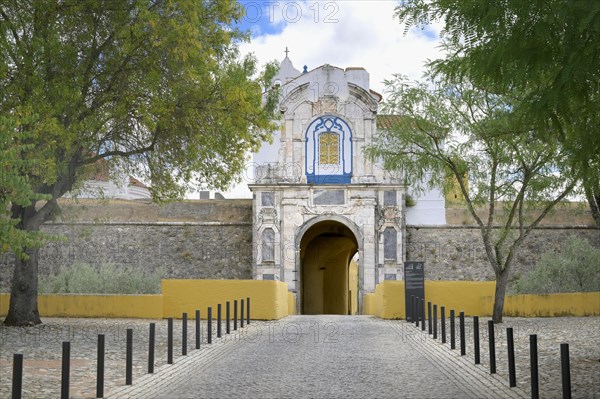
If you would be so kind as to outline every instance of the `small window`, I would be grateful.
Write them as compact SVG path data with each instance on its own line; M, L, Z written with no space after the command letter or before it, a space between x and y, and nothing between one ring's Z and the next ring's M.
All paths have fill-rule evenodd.
M339 164L339 136L334 133L324 133L319 136L319 162L321 165L328 164Z
M392 260L396 261L397 257L397 233L395 228L391 227L387 227L384 231L384 260Z
M396 192L394 191L385 191L384 194L384 206L393 206L397 205L396 196Z
M274 249L275 239L275 235L273 229L267 227L262 234L262 258L263 262L274 262L274 255L275 251Z

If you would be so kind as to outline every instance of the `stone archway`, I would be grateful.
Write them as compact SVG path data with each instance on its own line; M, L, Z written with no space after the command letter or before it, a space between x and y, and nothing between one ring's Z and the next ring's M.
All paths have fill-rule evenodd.
M299 245L300 253L300 314L351 314L355 312L358 306L358 266L352 263L354 255L359 251L359 241L353 231L345 224L336 220L321 220L308 227L301 236Z

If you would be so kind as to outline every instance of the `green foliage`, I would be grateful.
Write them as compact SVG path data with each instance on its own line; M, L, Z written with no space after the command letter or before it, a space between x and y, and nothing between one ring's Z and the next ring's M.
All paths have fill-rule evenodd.
M478 87L499 95L519 95L512 105L516 113L534 125L536 134L548 142L558 141L573 167L574 172L582 176L587 198L596 221L600 225L600 141L598 134L600 130L600 24L600 2L593 0L541 0L537 1L507 0L492 1L486 0L404 0L396 10L396 16L409 27L426 25L433 21L443 21L442 36L446 53L445 58L431 61L431 73L448 77L455 81L469 81Z
M12 218L10 207L13 203L22 206L29 206L34 199L42 199L46 197L34 193L31 187L28 175L35 167L38 160L34 159L25 160L21 158L21 154L29 149L31 145L13 145L13 137L16 126L15 117L0 115L0 253L13 252L18 256L25 258L24 248L40 246L44 236L38 232L29 232L20 228L21 218Z
M448 178L449 174L456 179L469 211L479 228L487 257L496 275L496 288L493 320L501 323L504 296L510 271L516 252L524 240L554 206L575 190L580 179L563 148L555 142L545 140L536 131L536 125L521 116L514 105L519 99L518 92L507 95L499 95L478 88L475 84L440 75L429 82L410 82L398 74L394 79L385 82L388 99L384 104L384 112L400 115L399 122L389 130L380 132L374 143L365 151L373 159L382 159L386 169L400 172L406 183L418 190L435 187L449 190L454 181ZM503 212L497 212L496 205L501 203L505 208Z
M530 272L513 283L513 291L517 293L540 294L567 292L600 292L600 248L595 248L586 240L571 235L566 241L559 253L551 252L545 253L535 267Z
M11 146L21 146L21 159L37 159L40 163L36 171L27 174L33 192L58 198L71 189L82 176L85 168L100 159L109 160L111 169L136 175L149 183L155 199L177 198L200 184L225 190L243 171L247 152L257 149L262 141L271 137L273 107L263 107L263 89L268 78L273 75L275 66L270 64L259 74L254 56L240 57L236 44L249 37L232 26L243 16L243 9L237 2L223 0L205 1L132 0L125 2L106 2L102 0L88 0L63 2L27 0L4 2L0 7L0 114L13 116L18 124L11 137ZM46 221L48 212L44 211L38 218Z
M68 293L113 294L154 294L160 292L160 280L165 276L165 269L160 269L151 273L143 273L142 271L113 264L106 264L96 268L84 263L75 263L71 267L65 268L58 274L54 276L39 278L39 293Z

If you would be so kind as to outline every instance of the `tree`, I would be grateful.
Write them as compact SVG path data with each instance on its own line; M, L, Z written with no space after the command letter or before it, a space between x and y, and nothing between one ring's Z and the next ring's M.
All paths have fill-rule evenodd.
M29 169L20 168L21 187L15 190L28 200L8 199L11 213L8 224L23 232L35 232L58 211L57 199L78 186L88 167L100 160L106 160L112 172L133 174L149 182L153 199L177 198L199 183L220 189L226 188L243 171L246 151L256 149L272 132L271 110L262 106L262 91L275 71L271 64L258 76L254 57L240 59L236 44L248 37L231 26L243 15L242 7L234 1L158 0L126 0L122 1L90 0L11 0L0 4L0 115L7 115L16 122L3 141L19 163L36 163ZM16 257L9 308L5 325L30 325L40 323L37 307L37 276L38 248L22 240L10 249L24 254ZM32 192L23 191L28 184Z
M575 171L582 174L585 194L596 222L600 227L600 93L600 2L593 0L545 0L533 1L511 0L405 0L396 10L396 16L407 26L424 26L437 19L443 22L442 38L446 53L446 57L429 63L432 71L452 77L457 80L464 79L489 92L504 95L518 91L521 95L520 102L513 104L522 116L536 125L536 132L549 141L559 140Z
M495 274L496 283L493 312L493 322L501 323L506 289L515 255L525 239L555 205L573 192L579 180L568 161L567 155L558 144L543 140L521 116L515 113L513 102L508 98L482 91L469 84L438 80L434 82L437 86L432 89L425 83L412 83L397 75L394 80L385 82L387 99L384 105L384 111L403 116L402 122L381 134L367 152L373 159L382 158L387 169L402 171L406 183L421 189L428 187L442 187L448 184L448 172L456 179L469 211L479 228L487 258Z

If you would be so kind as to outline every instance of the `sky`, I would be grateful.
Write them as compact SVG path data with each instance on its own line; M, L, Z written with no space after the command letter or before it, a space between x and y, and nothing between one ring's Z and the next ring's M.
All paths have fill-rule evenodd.
M304 64L310 70L327 63L341 68L352 67L363 67L369 72L371 89L384 94L383 80L392 78L392 74L399 73L417 80L423 75L425 62L441 57L439 34L442 25L431 25L424 29L412 28L404 35L405 28L394 16L394 9L400 2L391 0L301 1L240 1L246 12L239 24L240 28L251 32L251 41L240 45L241 54L254 53L261 65L273 60L281 61L285 56L285 48L289 50L288 56L296 69L302 71ZM245 185L249 179L245 178L238 186L225 193L225 198L248 198L252 195Z

